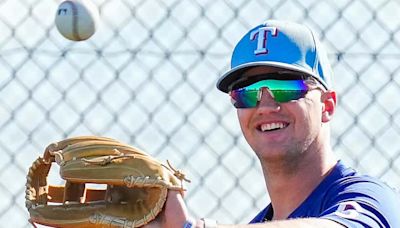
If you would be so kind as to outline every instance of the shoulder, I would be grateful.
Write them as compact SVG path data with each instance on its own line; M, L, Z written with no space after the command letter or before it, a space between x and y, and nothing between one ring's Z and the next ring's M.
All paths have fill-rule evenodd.
M336 199L346 199L350 197L355 198L361 198L365 197L365 200L369 201L373 201L373 199L380 199L378 200L390 199L396 201L400 200L399 193L387 184L383 182L377 178L366 175L362 175L357 172L353 172L348 175L344 175L332 182L326 194L334 195Z
M395 190L388 185L377 178L367 175L361 174L354 169L345 165L343 162L339 161L330 177L333 178L328 183L328 193L333 194L344 194L353 192L357 192L374 195L378 193L386 192L390 195L396 195Z
M385 183L376 178L366 175L362 175L356 172L348 172L347 174L342 176L331 183L324 197L326 205L326 209L323 214L327 217L339 222L340 220L344 224L348 222L352 223L356 222L366 224L373 224L385 227L400 227L400 219L397 213L400 211L400 194L390 187Z

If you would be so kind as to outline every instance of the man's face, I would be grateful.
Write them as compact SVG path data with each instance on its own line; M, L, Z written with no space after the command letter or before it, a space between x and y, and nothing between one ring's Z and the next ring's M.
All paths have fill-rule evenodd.
M321 140L321 135L320 133L323 122L329 121L323 115L326 105L323 100L323 91L319 89L315 89L308 91L304 98L283 103L279 103L274 100L267 88L262 88L262 95L257 106L253 108L238 108L237 112L241 128L245 138L260 159L268 159L272 161L276 159L285 159L289 158L294 159L312 148L316 141ZM248 76L276 72L276 69L261 67L255 67L244 73Z

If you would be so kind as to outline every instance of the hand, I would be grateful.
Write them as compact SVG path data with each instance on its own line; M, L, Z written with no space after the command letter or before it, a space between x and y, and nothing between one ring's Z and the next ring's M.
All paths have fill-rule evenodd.
M142 228L178 228L183 227L184 222L189 218L188 211L183 199L181 192L177 191L169 190L168 193L167 198L164 209L156 218L156 219L147 224Z

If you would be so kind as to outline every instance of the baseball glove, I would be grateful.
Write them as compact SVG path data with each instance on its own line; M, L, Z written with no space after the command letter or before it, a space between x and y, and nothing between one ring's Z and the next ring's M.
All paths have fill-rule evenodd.
M148 154L138 149L109 138L90 136L84 136L64 140L50 145L45 149L43 156L35 160L29 170L26 186L26 206L30 215L30 221L33 225L38 224L57 227L140 227L154 219L162 209L166 199L168 189L183 191L182 180L186 180L183 174L170 166L168 167L162 164ZM59 166L61 178L65 180L65 185L61 186L48 185L47 180L51 166L55 161ZM85 184L106 186L106 189L91 188Z

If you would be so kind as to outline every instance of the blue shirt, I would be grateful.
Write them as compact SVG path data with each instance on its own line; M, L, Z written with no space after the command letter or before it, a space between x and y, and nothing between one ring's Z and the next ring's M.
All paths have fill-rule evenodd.
M335 221L347 227L367 227L400 228L400 196L391 188L377 179L366 175L361 175L354 170L345 166L340 160L333 169L307 198L303 203L290 214L288 218L310 218L310 217L327 219ZM266 208L259 213L250 223L258 223L272 220L273 210L271 203Z

